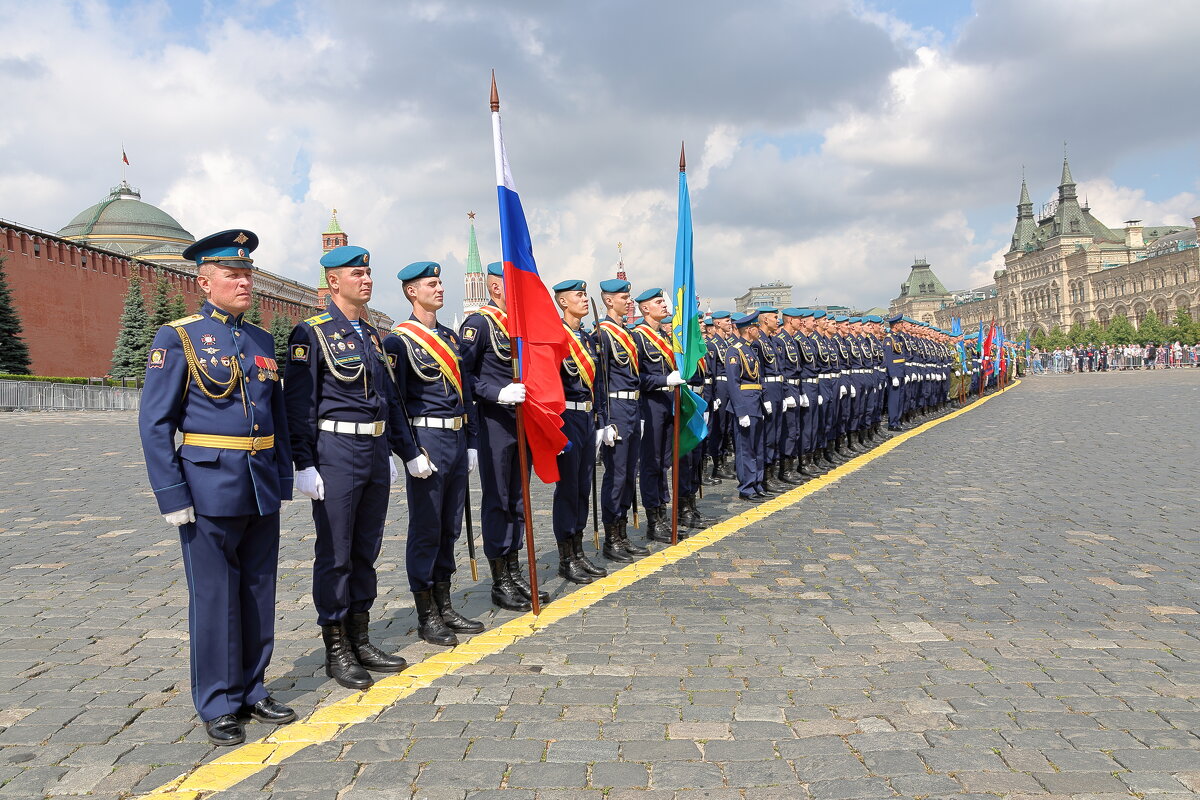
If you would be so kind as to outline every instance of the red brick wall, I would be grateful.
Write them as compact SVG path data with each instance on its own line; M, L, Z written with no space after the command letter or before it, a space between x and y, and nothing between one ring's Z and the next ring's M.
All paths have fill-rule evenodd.
M108 374L131 270L138 269L143 281L143 294L150 303L159 271L140 263L36 233L0 224L0 256L5 259L4 269L23 328L23 338L28 345L34 374L55 376L98 377ZM199 306L203 298L193 277L163 269L175 292L182 293L189 312ZM312 312L297 305L261 297L264 325L277 313L285 313L293 322Z

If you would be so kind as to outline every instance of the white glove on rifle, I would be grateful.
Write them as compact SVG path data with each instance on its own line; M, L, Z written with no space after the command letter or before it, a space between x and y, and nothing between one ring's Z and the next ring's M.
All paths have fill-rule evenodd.
M809 398L805 395L801 395L799 399L799 404L801 407L808 408L811 404Z
M468 469L468 473L474 472L478 465L478 450L473 448L468 448L467 453Z
M745 428L750 427L751 419L749 415L739 417L738 421L739 427Z
M839 386L839 399L847 395L848 391L846 385Z
M849 389L849 393L852 398L857 396L856 387L850 385Z
M502 387L498 393L498 403L513 405L524 402L526 398L526 385L519 383L512 383Z
M667 386L672 387L680 386L685 383L678 370L670 372L666 377Z
M797 404L796 399L791 396L786 396L783 401L783 409L786 410L796 408Z
M897 377L893 377L891 380L891 384L893 388L899 388L900 384L900 379Z
M714 412L718 411L722 404L722 399L718 398L713 401L712 409Z
M763 407L765 412L769 417L773 412L773 407L771 401L763 401Z
M194 508L189 506L180 510L162 515L165 521L170 525L174 527L180 527L186 524L195 522Z
M389 484L391 485L395 484L398 476L398 470L394 458L389 454Z
M324 485L323 480L315 467L309 467L296 472L294 478L294 489L310 499L320 501L324 499Z
M823 396L819 395L818 396L818 406L822 405L824 401L824 400Z
M406 467L410 475L414 477L423 479L431 476L436 469L429 457L423 453L406 462Z

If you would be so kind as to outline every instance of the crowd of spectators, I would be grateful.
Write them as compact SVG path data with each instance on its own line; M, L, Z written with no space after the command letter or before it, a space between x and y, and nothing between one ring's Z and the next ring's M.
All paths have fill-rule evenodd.
M1167 342L1123 345L1091 344L1047 350L1031 349L1031 365L1034 374L1049 372L1061 373L1121 371L1147 369L1164 369L1200 366L1200 344L1187 345L1177 341L1173 343Z

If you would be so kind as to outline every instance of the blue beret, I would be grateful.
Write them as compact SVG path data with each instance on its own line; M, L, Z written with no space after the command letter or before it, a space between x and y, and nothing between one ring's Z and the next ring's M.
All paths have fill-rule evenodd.
M232 262L244 262L243 266L250 268L253 262L249 255L258 247L259 239L254 233L244 229L234 229L220 232L203 238L188 246L182 253L182 257L187 260L194 260L199 267L207 262L225 261Z
M424 278L440 276L440 264L430 261L413 262L401 270L397 276L400 281L405 282Z
M778 313L778 309L772 306L766 305L768 306L760 306L755 310L759 313Z
M744 328L758 323L758 311L752 311L734 320L734 323L737 328Z
M607 279L600 282L599 286L602 293L622 293L630 291L631 286L630 281L618 279Z
M854 324L860 323L863 321L862 317L856 316L850 316L847 321L851 323L856 323Z
M502 277L504 276L503 262L492 262L487 265L487 273L489 276Z
M902 321L902 314L897 314L888 318L887 322L890 324L894 324L898 323Z
M663 296L663 290L660 288L652 288L644 291L635 298L635 302L639 303Z
M712 312L712 317L714 320L731 318L732 316L731 312L722 310Z
M587 287L586 282L582 280L575 279L573 280L564 280L554 285L552 289L555 293L571 291L586 291Z
M320 260L320 264L327 269L354 266L369 266L369 252L365 249L360 247L347 245L335 248L324 254Z
M818 309L812 311L812 315L814 319L820 319L824 318L828 315L825 310Z
M803 312L801 309L794 307L789 307L782 310L782 314L785 316L798 318L803 316Z
M870 315L866 318L868 322L876 324L880 324L884 321L880 315Z
M843 323L849 321L849 317L846 315L836 315L834 318L834 322L839 323Z

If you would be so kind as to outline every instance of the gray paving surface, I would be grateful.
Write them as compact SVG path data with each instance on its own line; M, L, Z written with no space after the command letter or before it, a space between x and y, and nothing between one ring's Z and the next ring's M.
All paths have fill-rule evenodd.
M984 796L1177 797L1200 792L1200 530L1195 478L1200 440L1200 371L1038 378L903 445L834 485L469 668L436 682L331 742L310 748L217 797L542 797L817 798ZM187 694L186 595L175 534L153 512L131 416L6 413L0 426L0 798L81 795L116 798L154 788L212 756ZM309 592L312 533L307 505L295 502L285 511L277 647L269 681L275 694L304 712L347 693L324 679ZM432 649L416 641L403 571L404 494L398 493L384 550L375 635L416 661ZM492 624L510 617L489 611L486 583L472 585L465 568L456 582L461 605ZM547 518L538 516L546 577L553 575Z

